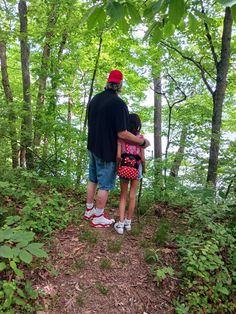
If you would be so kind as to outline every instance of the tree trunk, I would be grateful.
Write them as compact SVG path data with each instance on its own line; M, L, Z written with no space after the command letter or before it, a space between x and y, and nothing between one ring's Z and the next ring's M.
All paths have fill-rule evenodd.
M93 73L90 89L89 96L86 108L85 118L84 123L83 132L85 132L88 118L88 112L89 104L93 94L93 88L96 76L96 74L98 66L101 50L102 47L103 33L101 33L100 36L99 44L98 49L97 56Z
M179 176L178 175L179 169L181 165L184 155L185 148L187 135L187 127L185 126L183 126L181 133L180 139L180 143L179 148L176 154L172 167L171 166L170 176L175 177Z
M67 166L66 164L67 170L67 177L70 178L71 172L71 166L72 162L71 153L71 129L72 111L73 101L71 97L71 95L69 95L68 98L67 115L67 139L68 137L67 144Z
M162 140L161 136L162 126L162 112L161 93L161 79L159 76L158 78L154 78L154 159L162 160Z
M24 101L22 117L21 134L20 166L25 167L29 169L33 168L32 139L32 111L31 106L30 83L29 61L30 49L29 51L28 37L28 31L27 8L26 1L20 0L18 5L20 22L20 35L21 57L22 76L23 86L23 101Z
M15 168L18 166L18 154L17 135L15 123L16 121L16 116L13 103L13 97L8 76L7 60L6 49L6 44L4 41L0 41L0 55L1 65L2 83L5 95L6 101L8 105L8 109L9 129L9 133L11 142L12 156L12 167Z
M43 141L43 151L42 158L44 161L47 160L48 156L48 151L49 137L54 131L53 125L55 125L56 113L56 106L58 97L57 93L58 85L58 80L60 65L62 54L65 47L68 36L68 34L66 30L64 30L60 44L56 61L55 63L53 59L51 61L51 88L50 92L49 103L47 111L47 115L48 119L50 122L50 128L46 128ZM67 14L67 21L69 17Z
M222 110L225 94L227 84L226 80L229 67L230 55L230 50L232 27L232 20L231 9L228 7L226 7L225 12L223 32L221 46L221 56L220 60L217 65L217 74L216 87L213 96L213 106L212 129L211 140L209 162L208 169L207 182L211 182L213 186L216 186L217 173L220 138L221 123L222 117Z
M36 107L36 114L34 126L34 148L36 151L40 144L42 135L42 131L41 129L44 123L44 114L43 110L45 97L46 83L48 77L48 73L51 50L51 42L54 35L54 28L57 20L58 14L58 2L53 1L51 12L48 19L46 36L45 43L43 50L40 73L39 78L39 84L37 100Z
M170 145L170 138L171 128L172 112L173 107L172 105L168 105L169 109L168 116L168 123L167 136L167 140L165 152L165 158L164 175L165 180L166 182L167 170L167 164L168 156L168 152Z

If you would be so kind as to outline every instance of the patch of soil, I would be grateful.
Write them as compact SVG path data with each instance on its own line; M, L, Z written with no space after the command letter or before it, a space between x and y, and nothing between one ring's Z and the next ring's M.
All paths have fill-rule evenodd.
M31 278L34 288L41 292L41 300L46 310L37 313L42 314L75 313L80 314L105 313L114 314L118 313L143 314L165 314L174 313L174 307L172 302L176 295L178 281L174 278L167 278L159 288L150 270L151 266L144 261L144 249L141 247L142 243L151 241L152 235L158 224L158 216L145 216L146 222L141 232L127 232L122 236L117 234L113 228L91 228L88 222L83 222L76 226L72 225L57 234L48 246L49 256L48 263L35 270ZM169 266L177 263L177 251L164 246L157 249L162 261L162 266ZM138 224L134 222L134 231Z

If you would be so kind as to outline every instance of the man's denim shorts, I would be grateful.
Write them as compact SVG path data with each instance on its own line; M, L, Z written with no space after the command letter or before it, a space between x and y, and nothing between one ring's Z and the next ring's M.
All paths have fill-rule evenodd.
M115 185L116 175L116 162L108 162L104 161L96 156L93 152L89 151L89 179L91 182L98 183L99 187L99 189L104 190L110 190L114 189Z

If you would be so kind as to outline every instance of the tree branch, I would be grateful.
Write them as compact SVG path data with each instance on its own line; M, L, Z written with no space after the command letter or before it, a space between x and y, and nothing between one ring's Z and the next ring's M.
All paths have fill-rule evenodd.
M172 107L176 104L184 101L185 99L186 101L187 96L184 91L180 88L177 82L174 78L173 76L168 73L167 74L175 84L177 89L182 93L183 97L181 99L177 100L176 101L172 103Z
M201 64L201 63L197 61L191 57L189 57L183 54L183 52L178 49L177 48L170 45L165 42L162 41L160 42L162 46L166 47L175 51L183 58L187 60L192 62L200 71L201 73L202 79L212 96L214 92L206 78L205 74L208 73Z
M213 44L212 37L210 33L209 27L206 21L204 21L204 24L206 32L206 36L208 40L210 47L212 55L214 62L216 70L217 68L218 62L217 58L217 54L216 54L214 45ZM205 16L205 11L203 3L203 0L201 0L201 4L202 12Z

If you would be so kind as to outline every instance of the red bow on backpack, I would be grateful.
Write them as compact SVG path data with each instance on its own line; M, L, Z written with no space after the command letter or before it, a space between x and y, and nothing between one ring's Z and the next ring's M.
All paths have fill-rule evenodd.
M130 160L130 163L133 167L135 165L136 161L134 160Z

